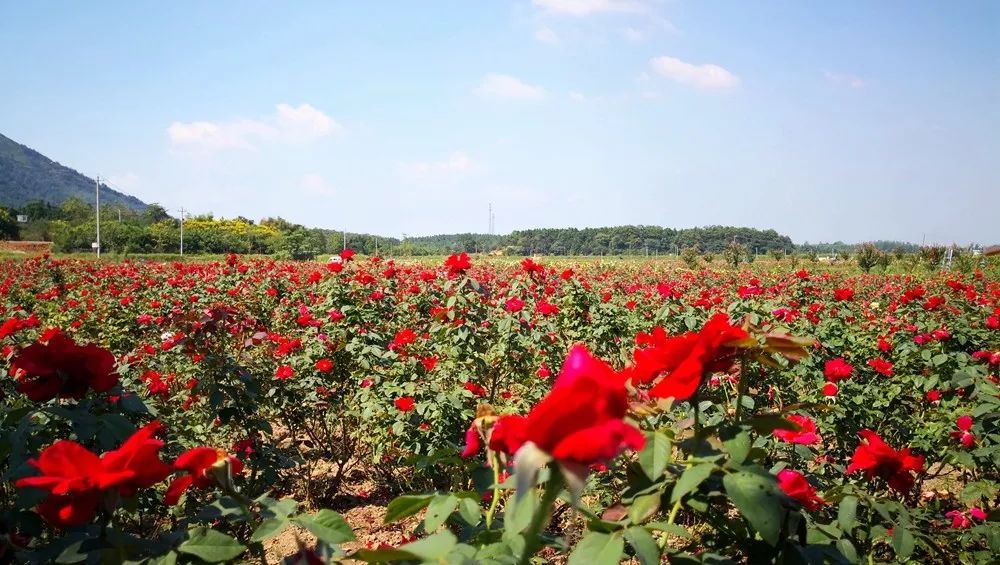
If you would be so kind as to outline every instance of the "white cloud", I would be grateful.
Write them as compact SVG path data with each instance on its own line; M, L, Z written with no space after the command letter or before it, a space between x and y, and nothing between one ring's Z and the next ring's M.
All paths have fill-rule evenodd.
M572 100L577 101L583 101L587 98L586 97L585 95L579 92L575 91L571 91L570 93L569 91L569 96Z
M726 69L714 64L705 64L697 65L685 62L677 58L666 56L661 56L651 60L650 65L655 72L678 83L698 88L711 89L723 89L736 87L739 83L739 78Z
M552 14L561 14L580 17L600 13L638 13L646 10L646 4L638 0L533 0L533 4Z
M297 107L293 107L286 104L278 104L276 108L278 130L285 136L297 139L308 139L326 136L337 132L342 128L337 122L323 112L308 104L303 104Z
M197 121L193 122L174 122L167 129L168 138L174 147L205 152L233 149L255 150L258 143L266 141L284 143L307 142L343 131L341 126L332 118L309 104L303 104L297 107L282 103L277 105L274 114L260 119L248 119L242 118L226 122Z
M416 179L457 175L468 173L476 169L477 165L467 154L461 151L455 151L442 161L422 161L405 163L400 167L405 177Z
M824 76L832 83L846 85L856 89L865 86L865 81L859 77L854 75L838 73L827 71Z
M323 176L315 173L304 174L300 180L299 187L305 192L312 195L323 196L334 196L335 190L326 180Z
M646 36L644 32L631 27L627 27L622 32L625 38L630 41L635 42L639 42L644 40Z
M523 100L539 100L545 98L545 91L542 87L530 85L514 77L507 75L491 73L485 76L475 91L483 98L503 98Z
M560 40L557 34L551 29L547 27L543 27L535 31L534 36L536 40L545 43L554 45L559 43Z

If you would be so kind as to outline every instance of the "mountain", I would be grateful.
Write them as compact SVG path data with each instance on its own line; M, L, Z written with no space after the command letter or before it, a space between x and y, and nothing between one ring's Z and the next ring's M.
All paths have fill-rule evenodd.
M75 170L55 162L31 148L20 144L0 134L0 205L18 208L31 201L41 200L57 205L74 196L92 205L95 200L95 180L81 174ZM147 207L146 203L134 197L114 190L102 184L101 195L102 205L122 205L134 210L141 211Z

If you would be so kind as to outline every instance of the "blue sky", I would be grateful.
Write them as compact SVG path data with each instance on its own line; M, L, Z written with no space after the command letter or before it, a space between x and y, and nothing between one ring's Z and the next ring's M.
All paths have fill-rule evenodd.
M394 235L486 231L488 203L493 202L498 233L520 228L649 224L677 227L719 224L774 228L799 241L887 239L1000 243L1000 2L693 2L665 0L557 0L417 2L82 2L66 1L4 3L1 7L0 132L90 176L100 174L124 192L177 209L254 218L277 215L306 225Z

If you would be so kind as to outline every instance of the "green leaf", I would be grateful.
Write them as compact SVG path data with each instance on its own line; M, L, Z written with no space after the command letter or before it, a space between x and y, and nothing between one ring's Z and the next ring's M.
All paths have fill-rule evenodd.
M267 540L281 532L290 525L290 521L286 518L271 518L265 520L256 528L249 541L255 542L259 542Z
M670 459L671 443L669 438L665 434L658 432L651 432L646 434L646 447L639 453L638 460L643 471L649 479L654 481L662 476Z
M399 549L412 554L423 561L440 560L453 550L457 544L457 540L454 534L446 530L417 541L403 545Z
M188 539L176 549L182 553L192 555L208 563L218 563L233 560L247 549L235 539L225 534L206 527L197 527L188 531Z
M458 504L458 499L452 495L438 495L433 498L427 507L427 511L424 518L424 526L426 531L433 532L437 530L447 519L456 508Z
M754 473L747 471L740 471L724 476L723 483L729 498L766 542L772 546L777 546L785 513L781 502L784 495L780 491L773 476Z
M356 539L352 529L340 514L327 508L313 514L299 516L293 519L295 523L307 529L316 536L319 540L331 545L339 544Z
M906 528L897 524L893 529L892 542L893 548L898 558L903 559L907 559L913 553L915 546L914 538L911 532Z
M853 496L846 496L841 502L838 509L838 523L842 531L848 534L852 531L856 521L858 499Z
M854 563L858 562L858 557L856 549L849 539L844 538L837 541L835 545L837 549L849 562Z
M632 547L641 565L656 565L660 563L660 551L654 539L646 529L641 527L631 527L624 531L624 537Z
M682 526L678 524L671 524L663 522L651 522L643 526L646 528L664 532L676 536L688 539L691 539L692 535Z
M741 431L733 437L723 442L727 452L729 453L732 463L736 465L740 465L746 460L751 448L751 440L749 434L745 431Z
M290 516L297 510L298 502L293 499L287 498L275 501L275 500L267 496L258 498L258 500L266 511L272 517L286 517Z
M624 540L620 532L612 533L590 532L582 538L570 555L566 565L616 565L620 562L624 548Z
M685 495L697 488L703 481L709 477L715 468L714 463L702 463L691 467L687 467L675 484L672 491L670 502L675 503Z
M640 524L647 520L655 514L659 508L661 499L661 492L654 493L641 496L635 498L630 506L628 515L633 524Z
M476 500L469 498L460 499L458 508L460 516L470 525L475 526L481 522L482 518L482 514L479 505Z
M429 504L434 495L403 495L391 501L387 507L384 523L388 524L417 513Z

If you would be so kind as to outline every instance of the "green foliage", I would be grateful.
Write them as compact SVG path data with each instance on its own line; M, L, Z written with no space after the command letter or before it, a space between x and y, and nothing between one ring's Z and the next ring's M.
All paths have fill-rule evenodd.
M888 255L880 251L873 244L867 243L860 246L856 254L856 261L859 268L867 274L870 270L881 262L883 257L888 257Z
M518 254L533 255L661 255L675 252L686 247L696 247L707 252L721 252L734 237L764 251L775 249L790 250L794 248L791 239L772 230L716 226L678 230L653 226L618 226L601 228L532 229L515 231L502 239L501 245L512 247Z
M9 209L0 207L0 240L15 240L19 239L20 230L15 218Z
M728 265L732 268L736 268L743 262L749 262L751 256L748 246L733 240L724 248L722 255L727 265Z
M696 245L690 247L686 247L682 250L680 255L682 260L689 269L697 269L699 265L699 251Z
M688 271L665 261L544 261L542 272L528 272L516 261L475 258L468 272L447 274L439 263L356 258L330 270L324 264L230 257L216 262L108 262L39 258L2 263L5 348L0 437L0 544L16 541L15 562L193 563L259 560L266 543L291 528L318 539L307 549L327 560L455 562L719 562L987 562L1000 546L995 506L1000 486L1000 400L991 353L1000 350L995 309L1000 286L993 273L861 274L810 266L798 274L787 268ZM660 325L669 337L696 331L717 311L725 311L754 336L747 345L717 344L735 366L708 368L711 347L701 341L685 364L702 371L699 392L688 400L649 399L644 382L628 397L627 423L642 430L645 447L620 454L582 480L583 469L524 455L512 468L496 454L458 457L470 426L487 434L497 415L526 413L548 393L570 346L581 342L617 369L633 360L637 334ZM91 520L72 531L47 526L38 515L38 493L12 482L37 471L27 462L58 439L73 439L98 454L117 447L138 427L155 418L164 424L164 461L198 445L236 453L247 465L241 474L213 474L215 483L191 489L174 508L163 505L162 485L107 496ZM28 400L10 360L53 327L114 352L119 383L110 391L39 402ZM378 486L378 502L390 500L385 516L414 537L393 547L346 549L355 536L345 517L324 507L352 504L351 472ZM863 429L874 429L893 449L910 448L927 459L910 492L896 492L882 476L845 472ZM262 225L203 217L188 220L190 231L255 230L310 236L310 231L279 219ZM834 396L824 396L825 363L840 356L855 367ZM781 488L780 472L798 470L822 500L804 501ZM792 444L774 431L799 431L791 416L806 416L816 424L815 439ZM971 416L971 443L956 438L959 416ZM877 357L893 363L892 377L876 373L868 362ZM178 226L168 220L148 227L171 235ZM970 516L968 526L952 527L952 512ZM972 507L986 509L987 519L971 518ZM820 347L788 335L814 336ZM74 229L66 220L50 220L58 228ZM854 296L833 298L846 287Z

